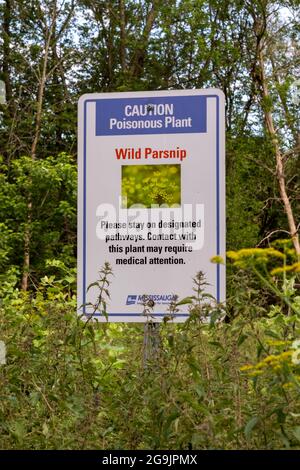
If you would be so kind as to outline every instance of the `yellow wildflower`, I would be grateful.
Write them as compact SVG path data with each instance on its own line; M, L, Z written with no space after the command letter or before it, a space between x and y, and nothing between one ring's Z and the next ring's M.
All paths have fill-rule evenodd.
M249 373L250 378L251 377L255 377L263 374L263 371L256 370L254 371Z
M238 252L232 251L227 251L226 256L227 254L227 257L234 260L238 259Z
M247 371L253 369L253 366L248 364L249 365L245 365L240 367L240 371Z
M288 265L283 267L279 267L274 269L271 271L271 275L279 274L285 272L300 272L300 262L297 262L292 265Z
M219 264L224 264L224 261L222 257L218 255L215 256L210 259L210 260L212 263Z
M274 257L282 259L285 259L285 255L280 251L273 248L245 248L238 251L228 251L226 254L229 259L233 260L234 264L241 267L244 267L244 263L248 260L254 260L266 263L269 257Z
M282 346L286 346L286 345L291 343L291 341L277 340L270 339L266 339L266 343L271 346L278 347Z

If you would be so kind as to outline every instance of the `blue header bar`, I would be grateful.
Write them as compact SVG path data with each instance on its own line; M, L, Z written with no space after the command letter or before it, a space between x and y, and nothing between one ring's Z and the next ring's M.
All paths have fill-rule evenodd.
M207 129L207 102L205 96L191 95L193 96L176 96L133 98L99 99L96 102L96 136L122 135L163 134L188 133L206 133Z

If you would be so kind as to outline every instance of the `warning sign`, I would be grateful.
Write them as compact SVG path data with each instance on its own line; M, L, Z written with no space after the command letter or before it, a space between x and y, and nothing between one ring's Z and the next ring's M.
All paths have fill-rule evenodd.
M97 288L93 287L87 291L88 286L98 279L98 273L105 262L110 262L114 275L110 290L111 299L107 308L109 321L143 322L142 307L144 296L152 300L154 321L161 321L167 313L168 305L177 297L182 298L192 295L192 279L199 270L204 273L208 284L207 291L220 302L225 299L225 267L210 263L211 256L224 255L225 247L224 99L221 91L209 89L172 91L92 94L81 97L79 104L79 144L78 249L78 308L80 313L91 314L93 309L89 304L94 304L97 297ZM177 312L174 321L184 321L189 314L184 304L181 311ZM100 312L94 313L100 321L107 321Z

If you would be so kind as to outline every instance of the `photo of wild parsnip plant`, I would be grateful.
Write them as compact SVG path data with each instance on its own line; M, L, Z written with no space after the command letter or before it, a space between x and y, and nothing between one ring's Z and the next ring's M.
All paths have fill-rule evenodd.
M121 181L122 189L122 208L129 208L137 203L149 208L154 205L165 205L172 206L181 204L181 166L178 164L166 165L123 165Z

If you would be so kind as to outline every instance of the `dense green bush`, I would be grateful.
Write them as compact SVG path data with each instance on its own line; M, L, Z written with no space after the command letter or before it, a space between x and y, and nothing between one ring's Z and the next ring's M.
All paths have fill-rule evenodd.
M274 290L274 304L267 310L260 306L260 298L255 305L255 288L251 294L252 300L248 303L237 294L235 316L230 323L223 322L224 308L207 306L201 275L196 276L194 294L191 287L191 297L183 301L189 303L191 315L185 323L175 325L168 321L162 324L160 330L161 346L152 360L143 361L143 325L83 323L75 314L75 299L72 293L73 273L64 268L59 276L44 277L36 293L23 293L16 289L17 276L13 269L1 289L0 326L1 338L7 345L7 364L0 366L0 424L0 448L71 449L85 448L107 449L259 449L300 448L300 417L299 413L300 369L300 300L295 287L300 265L292 258L293 251L285 244L282 250L242 250L228 253L241 280L241 271L250 278L250 271L265 284L267 290ZM171 306L169 318L180 304Z
M30 235L30 287L35 287L45 272L49 273L49 260L57 260L70 267L75 265L76 259L76 220L77 184L77 171L73 158L65 154L61 154L57 156L33 161L29 156L14 160L9 167L0 160L0 266L1 270L0 281L7 277L6 269L16 267L20 277L24 256L24 235L27 229ZM58 271L59 267L52 266L50 273ZM29 219L28 208L29 201L32 208Z

